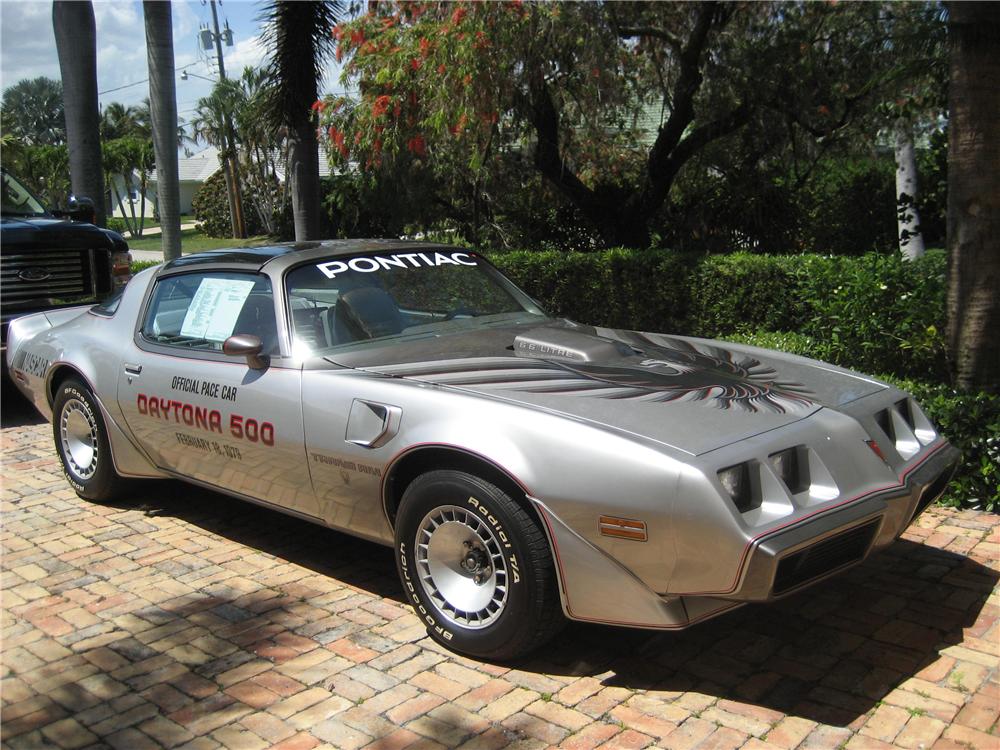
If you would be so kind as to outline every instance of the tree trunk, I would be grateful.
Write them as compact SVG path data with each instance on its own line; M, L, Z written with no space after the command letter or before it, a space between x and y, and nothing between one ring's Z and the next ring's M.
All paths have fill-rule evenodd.
M54 0L52 16L62 81L72 191L78 197L87 197L94 201L96 224L105 227L107 214L104 196L104 182L101 156L100 125L96 70L96 29L92 3L72 0Z
M308 121L289 130L290 142L287 179L291 194L293 213L295 240L300 241L320 239L319 222L320 209L319 182L318 144L314 125Z
M1000 393L1000 193L1000 89L1000 56L997 52L997 41L1000 37L1000 3L956 2L948 3L950 50L948 185L947 223L948 267L948 345L957 386Z
M177 135L178 121L175 86L174 55L172 33L172 13L170 3L145 0L143 4L149 76L150 111L157 175L157 204L161 227L161 246L165 260L181 257L181 246L179 180L177 149Z
M896 174L897 216L898 239L900 251L905 258L912 260L925 254L924 242L920 227L920 218L916 203L918 195L918 175L911 123L905 117L898 117L894 125Z

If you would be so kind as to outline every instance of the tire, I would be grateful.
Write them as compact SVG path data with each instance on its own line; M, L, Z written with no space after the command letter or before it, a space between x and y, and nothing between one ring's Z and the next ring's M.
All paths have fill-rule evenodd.
M520 657L546 643L564 623L560 607L556 575L547 540L537 521L503 490L475 476L454 470L435 470L417 477L405 490L396 524L397 567L406 595L433 638L453 651L484 659L508 660Z
M126 481L115 472L106 428L99 406L90 388L76 378L69 378L58 386L53 406L53 439L62 464L64 476L80 497L91 500L106 501L116 499L126 488Z

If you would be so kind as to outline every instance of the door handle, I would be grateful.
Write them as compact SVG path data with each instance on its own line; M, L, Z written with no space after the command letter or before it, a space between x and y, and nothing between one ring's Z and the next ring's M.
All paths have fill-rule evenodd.
M125 372L130 375L139 375L142 370L142 364L131 364L125 363L124 368Z

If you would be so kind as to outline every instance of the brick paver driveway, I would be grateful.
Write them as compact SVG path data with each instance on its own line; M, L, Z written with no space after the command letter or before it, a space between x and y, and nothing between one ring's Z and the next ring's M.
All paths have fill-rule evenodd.
M24 413L11 416L9 399L3 439L3 625L2 738L6 747L229 748L577 747L763 748L998 747L998 551L1000 516L932 509L891 549L841 577L774 606L748 607L678 635L570 624L555 644L528 662L499 666L457 657L434 645L403 601L389 550L178 483L143 484L129 504L101 505L79 500L60 476L48 427Z

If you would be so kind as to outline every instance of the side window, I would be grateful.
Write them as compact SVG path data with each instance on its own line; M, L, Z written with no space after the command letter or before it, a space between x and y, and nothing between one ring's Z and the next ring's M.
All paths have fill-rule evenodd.
M142 336L151 343L203 351L222 351L222 344L230 335L251 334L259 337L264 344L263 353L277 355L278 341L273 296L269 278L260 275L240 273L214 272L171 276L158 281L143 322Z

